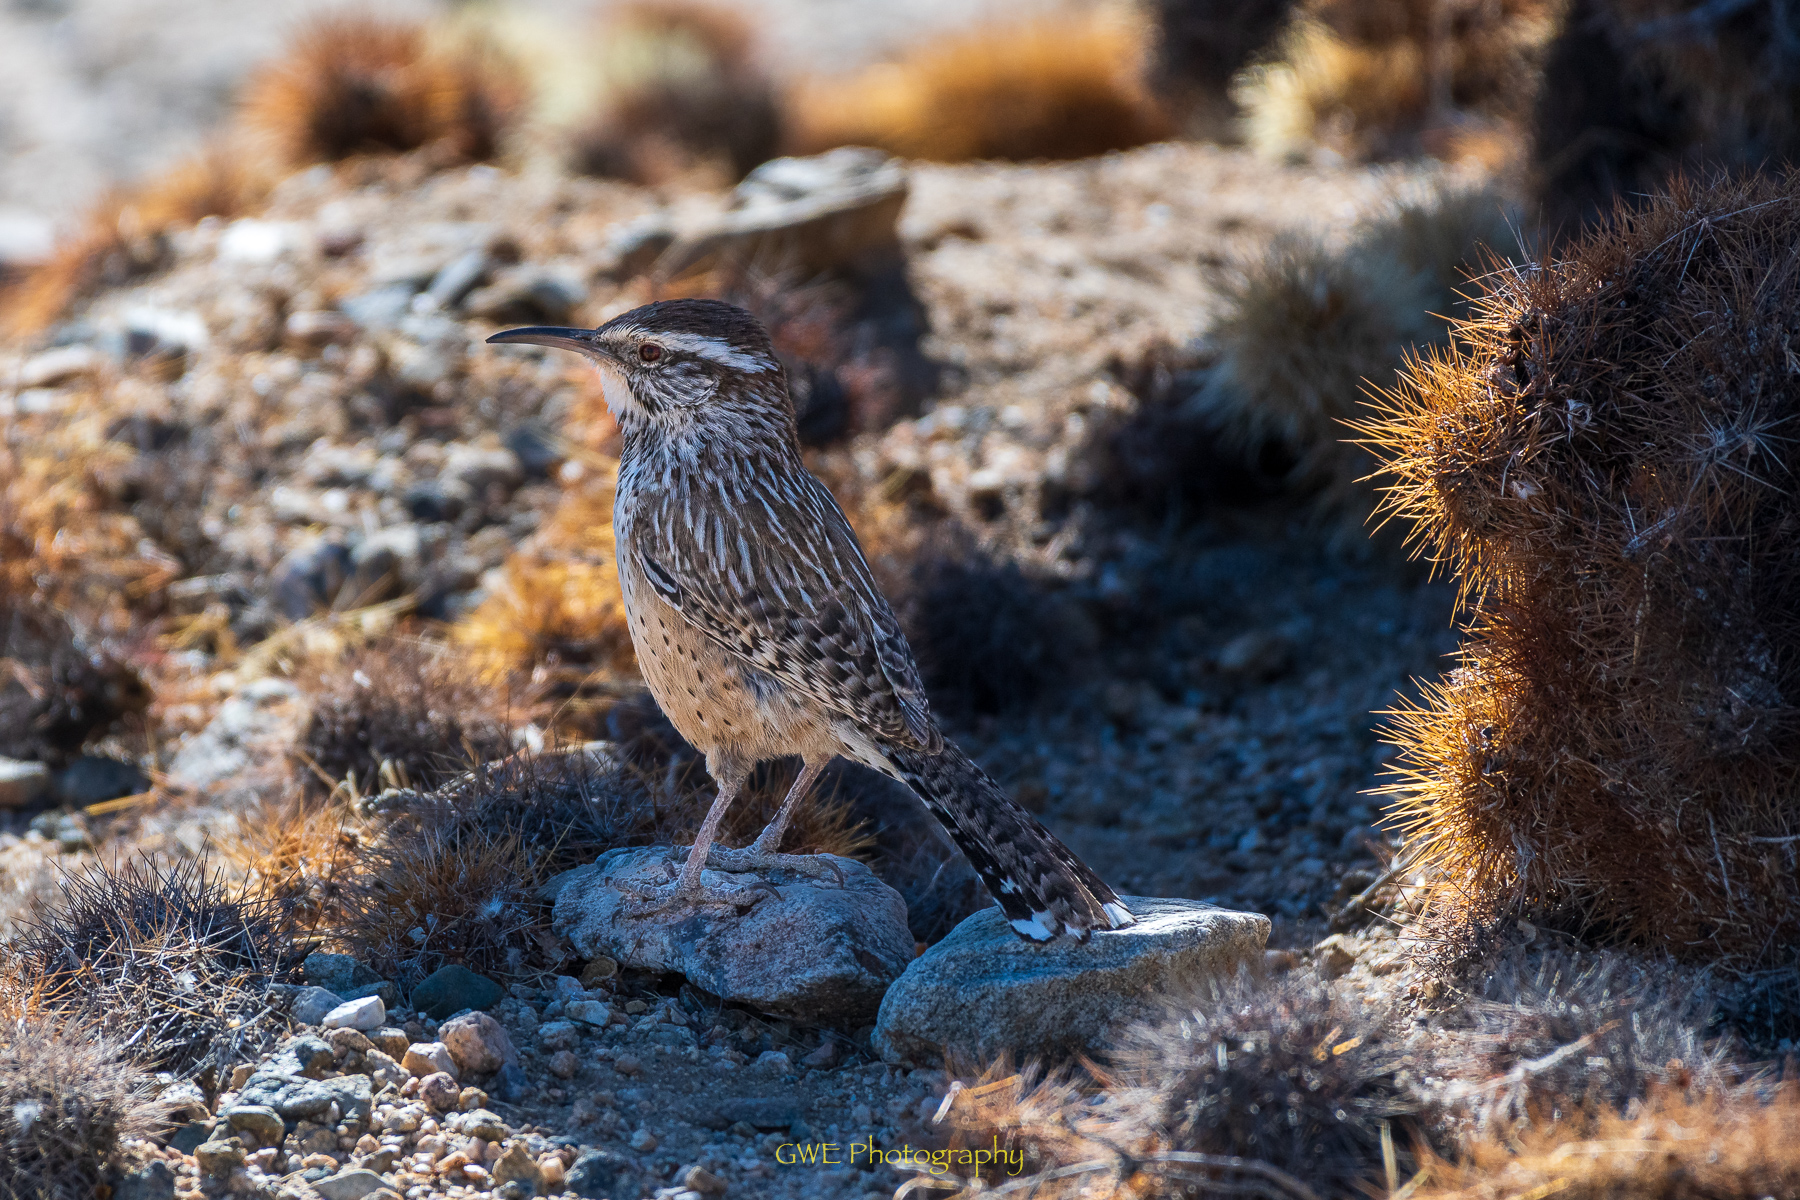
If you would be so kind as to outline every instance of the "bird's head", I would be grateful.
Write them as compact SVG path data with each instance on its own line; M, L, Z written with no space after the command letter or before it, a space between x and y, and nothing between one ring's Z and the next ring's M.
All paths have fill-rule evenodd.
M681 299L655 302L629 311L594 329L530 327L501 332L487 339L488 343L538 345L575 351L594 361L601 371L606 401L624 430L661 427L667 431L746 423L792 434L793 412L783 371L764 327L746 310L714 299Z

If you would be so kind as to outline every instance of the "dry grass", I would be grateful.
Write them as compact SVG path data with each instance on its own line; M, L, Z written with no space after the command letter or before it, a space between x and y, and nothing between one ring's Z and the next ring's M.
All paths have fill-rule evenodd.
M1171 134L1172 125L1142 81L1149 49L1148 30L1136 17L1110 9L987 26L926 41L897 61L846 79L807 81L792 97L795 152L812 153L840 145L872 145L904 157L950 162L990 159L1021 161L1081 158L1158 140Z
M1558 28L1559 5L1541 0L1452 0L1448 4L1416 0L1395 4L1375 4L1353 0L1318 0L1303 6L1274 54L1275 61L1248 71L1237 89L1250 142L1267 153L1285 155L1323 147L1352 160L1453 152L1471 130L1496 127L1517 128L1527 116L1536 93L1537 74L1544 49Z
M39 1003L44 1010L126 1031L118 1049L148 1067L192 1073L217 1086L234 1062L262 1050L278 1029L267 1008L267 984L281 980L301 957L283 913L268 897L232 889L201 859L164 866L142 858L114 866L96 865L65 877L59 898L17 937L9 951L19 977L40 989Z
M234 834L218 841L218 855L243 880L246 890L268 897L280 907L293 927L314 932L341 905L362 845L362 832L344 803L310 801L298 795L266 799L240 816Z
M1795 175L1701 184L1678 180L1670 192L1573 246L1564 262L1496 272L1453 348L1423 354L1363 431L1388 463L1388 503L1432 559L1455 574L1475 617L1460 667L1393 718L1404 778L1394 787L1416 846L1442 875L1433 910L1540 911L1602 935L1651 942L1679 956L1761 963L1782 959L1800 934L1800 810L1795 806L1800 730L1790 715L1799 645L1791 423L1797 400L1789 330L1800 305L1800 269L1790 252L1800 229Z
M152 1098L153 1080L126 1060L113 1037L97 1037L92 1030L72 1029L54 1020L21 1017L0 1023L0 1196L7 1200L87 1200L107 1193L107 1170L117 1162L121 1139L153 1133L162 1122L164 1108Z
M261 69L249 84L239 115L240 123L266 144L276 159L289 166L335 161L361 154L400 153L432 146L447 162L476 161L495 157L523 101L523 86L510 65L473 43L443 44L422 24L383 20L345 12L316 19L296 31L284 55Z
M396 785L429 790L483 762L504 757L512 750L511 727L529 719L528 705L512 706L505 683L487 683L448 647L397 637L360 646L330 665L305 671L298 682L310 701L311 714L298 742L312 784L329 789L347 781L353 794Z
M781 114L772 82L757 60L750 22L726 8L677 0L642 0L613 9L598 42L607 87L600 111L573 134L571 153L573 168L584 173L627 179L645 185L660 185L697 171L710 171L732 182L775 154L781 139Z
M1478 1142L1461 1162L1432 1161L1424 1176L1424 1185L1410 1193L1421 1200L1516 1200L1549 1196L1570 1200L1755 1200L1800 1194L1800 1099L1788 1084L1766 1101L1753 1097L1668 1097L1653 1101L1640 1114L1604 1116L1590 1135L1573 1137L1557 1125L1523 1135L1516 1143Z

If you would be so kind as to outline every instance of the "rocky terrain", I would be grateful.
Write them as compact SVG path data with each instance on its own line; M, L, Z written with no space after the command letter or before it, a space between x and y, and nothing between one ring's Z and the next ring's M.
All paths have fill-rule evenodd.
M1431 172L1277 167L1215 147L1166 145L1062 167L912 167L895 237L925 334L909 352L932 364L937 384L925 399L907 397L892 350L839 352L851 430L814 449L816 469L841 490L888 576L907 585L915 526L964 530L953 568L976 592L918 599L947 690L938 702L969 749L1124 893L1201 899L1274 917L1271 946L1310 950L1333 906L1377 879L1390 853L1369 788L1383 759L1370 714L1453 647L1449 591L1393 557L1336 553L1333 531L1265 478L1224 457L1170 467L1144 448L1182 423L1166 414L1203 383L1219 273L1285 230L1337 240L1405 194L1440 185ZM484 166L422 174L402 159L387 166L296 175L256 218L207 222L173 237L166 268L142 284L102 294L42 348L13 355L4 403L16 453L82 461L144 533L112 562L122 579L157 572L167 605L156 642L133 641L118 596L84 596L156 689L142 732L92 748L131 759L156 785L119 814L13 807L0 841L13 914L57 887L46 865L136 849L181 855L240 837L291 780L289 752L317 704L300 664L419 617L455 625L508 588L512 556L571 554L557 511L603 483L610 425L579 367L479 343L510 320L597 322L651 295L632 258L660 209L651 196L619 185L507 174ZM939 1064L883 1065L866 1026L771 1021L644 977L598 981L590 999L568 975L515 984L494 1013L518 1057L516 1073L478 1093L419 1090L435 1023L402 1007L362 1032L332 1034L332 1069L371 1075L366 1113L294 1128L278 1153L258 1144L239 1079L209 1106L243 1144L171 1145L180 1187L373 1169L364 1179L407 1195L484 1193L514 1173L542 1188L623 1171L623 1188L840 1195L889 1190L907 1170L798 1167L775 1156L784 1140L942 1147L930 1120L949 1080ZM857 802L880 823L920 836L909 798L878 790ZM983 901L965 873L940 913L923 906L913 921L952 921ZM705 223L722 198L694 194L665 219ZM918 862L877 860L904 892ZM873 426L862 404L900 405L897 419ZM597 1003L599 1020L568 1021L569 1003ZM72 767L45 782L72 789Z
M1630 535L1604 569L1631 592L1640 510L1594 481L1648 477L1553 458L1597 442L1588 407L1552 392L1574 367L1530 375L1530 321L1491 322L1440 360L1466 291L1613 313L1605 270L1558 295L1534 265L1516 158L1443 148L1520 134L1512 86L1448 135L1408 107L1387 132L1451 158L1352 163L1363 114L1319 115L1312 148L1268 153L1178 140L1059 162L928 162L857 146L764 162L728 188L710 143L601 180L537 150L471 151L475 136L363 136L249 167L215 151L94 212L37 270L5 274L42 222L0 221L0 405L0 1198L363 1200L858 1198L1026 1186L1071 1196L1772 1196L1800 1187L1790 1056L1800 992L1788 959L1628 946L1584 917L1597 872L1568 871L1526 896L1508 871L1544 853L1530 812L1561 814L1562 714L1520 685L1550 765L1535 787L1479 702L1533 654L1578 678L1598 645L1635 671L1640 648L1609 625L1540 586L1536 624L1506 626L1544 527L1535 470ZM736 901L665 910L646 898L678 868L714 786L643 687L624 626L609 519L619 432L585 363L486 337L519 324L595 325L652 299L728 298L766 323L791 384L805 460L840 500L900 618L945 731L1121 894L1138 924L1044 947L1013 938L965 859L899 784L837 763L788 834L808 868L709 873ZM215 114L279 12L238 21L136 9L104 40L109 4L73 2L0 16L0 60L29 59L14 123L66 99L87 140L40 173L44 129L0 129L21 150L0 175L0 203L42 210L93 189L93 161L148 163ZM872 60L917 30L971 20L958 5L863 13L819 0L767 0L757 50L786 79ZM1091 46L1103 25L1071 23L975 38L857 78L869 97L909 70L954 100L1016 93L1017 47ZM1672 816L1691 879L1748 863L1778 882L1794 856L1781 778L1753 814L1715 796L1704 846ZM447 86L478 109L506 86L418 36L369 69L383 120ZM1283 44L1290 77L1251 72L1268 98L1337 55L1397 55L1418 38L1315 3ZM1772 312L1690 394L1781 391L1787 313ZM774 102L733 23L682 9L665 41L714 38L703 84ZM1045 88L1163 120L1115 46L1071 76L1024 55ZM1721 424L1700 404L1702 475L1729 464L1757 500L1773 426ZM1744 700L1701 620L1691 642L1737 732L1786 728L1774 683ZM1530 5L1457 34L1526 64L1562 27ZM1759 251L1721 269L1702 246L1736 211L1703 222L1692 275L1766 297L1789 285ZM779 805L794 764L759 769L720 835L744 846ZM151 120L198 69L168 141L81 115L141 95ZM1410 510L1382 527L1368 438L1406 456ZM1678 700L1665 724L1701 779L1723 743ZM1751 604L1745 661L1774 679L1787 626ZM63 37L107 58L98 89L44 47ZM1636 811L1595 755L1595 811L1626 824ZM887 132L903 148L934 110L923 85ZM1656 237L1608 254L1665 286ZM1445 540L1454 574L1408 557L1420 527ZM508 15L527 34L573 10L547 0ZM1601 677L1579 730L1617 731ZM1781 246L1790 201L1774 197L1756 235ZM1665 411L1599 373L1592 395ZM338 23L320 35L342 51L375 28ZM1481 455L1514 422L1519 453ZM1493 550L1501 511L1525 533Z

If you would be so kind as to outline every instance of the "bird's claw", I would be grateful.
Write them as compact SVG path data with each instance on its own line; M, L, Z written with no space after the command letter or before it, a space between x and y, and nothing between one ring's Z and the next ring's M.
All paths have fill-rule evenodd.
M754 848L736 849L715 846L710 850L707 867L735 874L774 869L785 869L820 880L831 876L840 888L847 886L847 877L832 856L787 854L770 851L759 851Z
M762 900L765 892L779 896L779 892L764 881L758 880L740 888L722 888L699 885L685 889L680 886L641 888L621 884L620 891L638 901L638 905L628 911L628 915L636 917L648 916L682 904L693 906L712 904L728 905L740 911L753 907Z

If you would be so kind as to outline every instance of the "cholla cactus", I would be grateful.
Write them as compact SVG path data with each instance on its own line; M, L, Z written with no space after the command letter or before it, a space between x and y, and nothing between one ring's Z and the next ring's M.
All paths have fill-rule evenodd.
M151 1098L151 1078L125 1061L114 1045L81 1032L65 1030L44 1019L20 1019L0 1023L0 1198L7 1200L87 1200L103 1193L102 1185L122 1138L151 1132L160 1121L163 1107Z
M451 47L422 25L342 14L321 18L300 29L283 55L261 69L251 82L240 114L245 127L262 137L278 160L293 166L342 159L356 154L404 152L435 144L447 159L478 160L495 157L507 130L522 108L524 90L514 68L473 47Z
M293 933L280 908L268 899L240 894L198 859L164 867L146 858L114 866L94 866L65 878L59 899L8 948L16 974L36 986L42 1008L66 1017L103 1020L109 1028L130 1031L120 1048L145 1066L193 1073L212 1083L235 1061L259 1051L278 1032L267 994L270 982L286 981L298 958Z
M1687 181L1570 247L1563 262L1496 271L1452 347L1418 357L1365 432L1392 477L1387 502L1436 562L1456 575L1474 620L1459 668L1394 717L1405 777L1394 789L1417 845L1441 872L1435 910L1539 911L1602 933L1661 945L1677 955L1765 963L1791 954L1800 928L1800 727L1792 717L1800 682L1800 495L1794 475L1794 420L1800 404L1800 178L1791 174L1702 184Z

